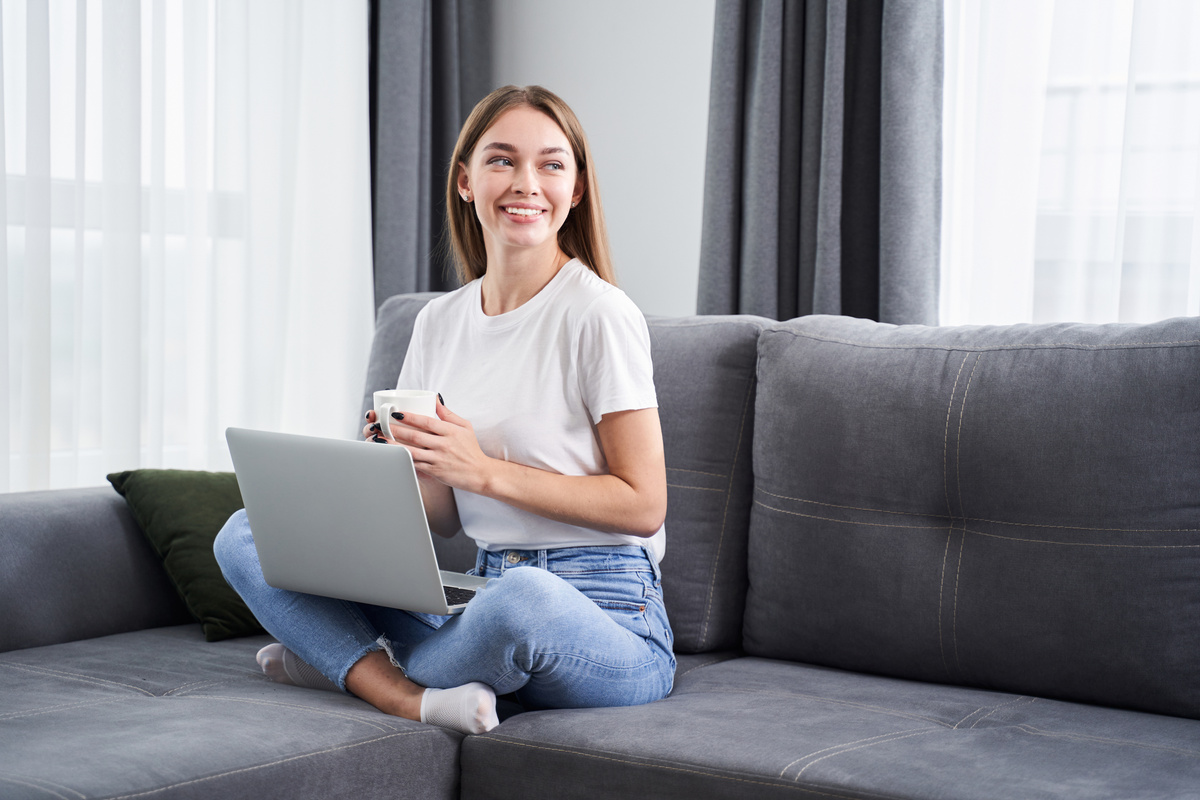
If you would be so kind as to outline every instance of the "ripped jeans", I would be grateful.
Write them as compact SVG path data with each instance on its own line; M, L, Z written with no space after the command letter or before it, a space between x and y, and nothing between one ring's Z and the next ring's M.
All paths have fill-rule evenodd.
M492 578L460 615L443 617L404 611L273 588L264 581L244 510L229 518L213 545L224 577L274 637L345 690L345 673L368 652L385 648L411 681L425 687L448 688L478 680L492 687L498 695L513 693L526 709L641 705L665 697L672 688L675 667L670 626L663 606L660 570L642 548L631 546L495 551L479 550L474 574Z

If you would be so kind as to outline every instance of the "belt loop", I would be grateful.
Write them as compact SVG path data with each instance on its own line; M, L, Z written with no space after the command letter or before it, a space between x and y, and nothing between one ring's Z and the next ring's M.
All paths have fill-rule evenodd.
M537 551L537 563L538 567L544 570L548 569L548 552L545 548Z
M645 557L652 567L656 582L661 582L662 575L660 566L656 560L649 551L642 547L644 557Z

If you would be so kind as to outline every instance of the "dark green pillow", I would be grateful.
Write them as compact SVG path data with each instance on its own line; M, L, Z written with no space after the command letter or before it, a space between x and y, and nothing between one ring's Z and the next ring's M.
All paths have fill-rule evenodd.
M213 543L216 535L231 515L244 506L235 475L230 473L159 469L142 469L110 474L108 480L127 502L138 525L162 560L165 569L192 615L201 623L207 641L211 642L265 632L237 593L226 583L213 554Z

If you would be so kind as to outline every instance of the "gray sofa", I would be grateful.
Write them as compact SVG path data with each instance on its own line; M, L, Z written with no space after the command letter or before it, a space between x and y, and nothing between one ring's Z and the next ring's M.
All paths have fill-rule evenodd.
M489 735L470 737L380 714L353 697L272 684L259 674L252 658L265 636L205 642L117 493L107 488L0 495L0 798L329 797L749 797L878 798L1200 797L1200 319L1181 319L1143 326L895 327L846 318L812 317L781 323L742 317L650 320L671 487L664 586L680 658L675 687L668 699L642 707L514 713ZM393 297L380 314L364 399L396 376L414 315L428 296ZM463 543L451 540L442 554L451 567L467 563Z

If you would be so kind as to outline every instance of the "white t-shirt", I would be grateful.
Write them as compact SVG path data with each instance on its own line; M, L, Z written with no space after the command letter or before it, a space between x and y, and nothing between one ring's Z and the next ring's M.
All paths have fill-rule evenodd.
M483 453L493 457L565 475L595 475L609 472L594 426L609 412L657 407L648 329L642 313L622 291L601 279L578 260L572 260L533 298L512 312L490 317L483 313L480 279L431 301L419 312L397 387L440 391L449 410L471 422ZM644 547L658 562L666 549L664 529L647 539L624 534L601 532L551 520L477 494L455 489L455 497L464 532L487 550L530 549L629 544Z

